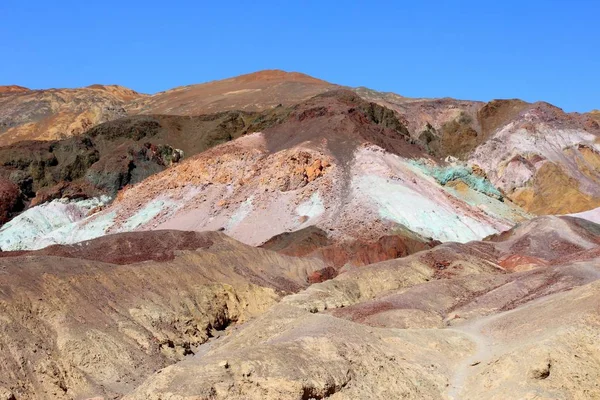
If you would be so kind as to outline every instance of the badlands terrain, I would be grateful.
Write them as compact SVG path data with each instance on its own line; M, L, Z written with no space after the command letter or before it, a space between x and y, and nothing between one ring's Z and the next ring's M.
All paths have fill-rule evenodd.
M32 90L14 85L0 89L0 399L392 399L600 399L600 173L600 113L567 113L547 102L529 103L516 99L485 102L451 99L422 99L333 84L299 73L272 70L145 95L119 86L98 85L77 89Z

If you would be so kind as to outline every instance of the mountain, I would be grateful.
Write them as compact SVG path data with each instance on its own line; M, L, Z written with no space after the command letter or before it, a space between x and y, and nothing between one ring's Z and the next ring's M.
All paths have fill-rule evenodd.
M31 90L16 86L0 86L0 147L24 140L54 140L81 134L96 124L121 117L126 115L124 105L132 100L144 96L134 91L117 85L93 85L85 88L75 89L63 89Z
M0 86L0 93L13 93L24 92L31 91L28 88L17 85L8 85L4 86Z
M594 114L567 113L556 107L544 102L530 104L520 100L496 100L486 103L448 99L410 99L387 93L358 89L358 93L365 98L396 111L404 118L413 138L426 144L431 154L441 158L449 156L457 158L468 165L475 165L485 172L491 183L503 192L507 197L527 211L538 215L575 213L600 206L600 155L598 145L600 125Z
M0 175L19 187L20 192L10 198L3 212L5 222L30 206L43 205L0 229L0 248L23 249L92 238L107 233L150 229L221 230L248 244L261 245L292 255L314 254L338 268L348 263L362 265L426 249L439 241L472 241L507 229L532 215L579 213L599 206L597 144L598 124L590 114L568 114L546 103L531 104L518 100L498 100L487 103L449 99L413 99L363 88L347 90L301 74L278 71L264 71L233 78L169 91L129 102L147 102L146 106L128 107L129 112L195 113L207 109L220 109L214 113L194 115L137 114L98 125L80 135L59 141L25 142L0 148ZM229 107L243 108L248 88L256 89L251 97L262 111L221 111ZM232 98L231 103L216 100L212 96ZM185 108L162 107L166 104L185 104ZM29 227L25 234L20 227L25 223Z
M598 167L600 161L595 142L600 131L595 112L584 114L568 114L547 103L527 103L520 100L496 100L488 103L450 99L417 99L361 88L353 89L361 98L391 110L405 127L412 140L438 161L452 156L466 167L482 171L494 186L512 201L531 213L539 215L576 213L600 206ZM174 89L151 96L143 96L122 87L94 85L84 89L59 91L32 91L19 87L8 89L2 97L7 104L0 104L0 111L18 113L20 119L37 120L41 112L48 115L41 121L8 128L1 139L14 130L36 128L38 133L6 140L10 142L23 138L49 139L80 134L100 121L89 120L80 128L69 130L64 127L61 108L53 104L59 101L66 109L73 107L82 112L97 114L98 103L103 104L107 101L96 97L101 93L117 98L122 106L117 114L105 115L102 120L140 113L158 117L165 114L196 116L209 115L214 121L222 117L216 115L227 110L234 113L271 112L283 120L289 108L314 96L340 87L300 73L268 70L228 79ZM188 157L208 147L191 146L201 127L196 127L190 141L184 142L186 135L162 137L154 142L182 150ZM255 115L237 117L229 116L233 120L220 123L239 127L238 132L248 133L268 127L268 123L251 127L246 126ZM570 194L562 197L562 190L556 190L555 180L560 180L560 186ZM17 124L13 117L5 126ZM235 131L233 136L224 133L224 138L235 139ZM50 98L55 99L54 103L42 101ZM35 108L35 114L26 110ZM120 129L114 126L106 129Z
M90 129L83 134L60 140L18 142L0 148L0 176L18 187L17 197L21 200L0 215L6 220L11 212L23 210L23 205L34 205L62 198L78 199L99 196L114 197L118 191L127 185L134 184L180 160L185 155L194 155L218 144L277 123L285 114L285 108L260 112L233 111L190 117L159 115L145 115L126 117L104 123Z
M260 111L270 109L281 104L288 106L335 87L327 82L300 73L272 70L262 71L224 80L176 88L150 96L144 95L118 85L92 85L84 88L68 89L31 90L17 85L0 86L0 147L26 140L56 140L79 135L98 124L131 115L141 114L198 115L229 111Z
M40 91L14 86L0 89L0 204L0 399L246 399L403 398L414 399L599 398L600 279L600 120L598 112L568 113L547 103L512 99L483 102L447 98L425 99L331 84L302 74L270 70L145 96L114 85Z
M325 233L327 249L322 249L321 255L339 268L350 259L380 260L428 248L437 241L463 241L475 240L509 228L519 221L528 218L528 214L504 198L485 177L459 166L444 166L428 155L424 148L412 140L406 127L391 110L363 100L352 91L336 90L316 96L290 108L283 119L259 132L247 135L207 150L120 192L113 204L90 217L49 231L42 230L25 240L21 229L23 223L38 220L26 213L0 230L0 242L4 250L45 246L54 243L69 243L109 233L154 229L219 230L247 244L258 245L269 241L275 236L313 226ZM343 256L341 250L350 246L356 249ZM46 206L47 216L57 207L50 205Z
M379 255L371 254L366 260L381 261L382 254L404 255L436 241L479 239L509 228L530 214L560 214L584 211L598 206L598 175L595 167L597 124L587 115L567 114L545 103L528 104L517 99L484 103L444 99L414 99L358 88L354 92L337 88L288 107L282 105L262 112L234 111L188 117L166 116L135 116L97 126L84 135L91 138L134 136L138 142L184 149L187 160L165 174L144 179L170 164L164 161L133 179L122 179L133 166L124 162L120 173L109 173L102 165L115 168L114 156L95 163L86 174L89 187L91 173L94 188L105 186L104 194L113 195L128 184L141 184L122 193L114 204L86 221L43 231L37 245L70 242L112 232L154 228L206 230L222 229L242 242L257 245L312 226L324 232L322 244L309 250L339 266L354 258L356 262L375 247ZM240 77L241 84L268 81L263 73ZM41 198L48 200L70 194L64 188ZM351 244L358 250L342 255L338 243ZM275 223L263 210L282 210ZM401 243L389 238L386 245L376 244L383 236L402 237ZM98 168L115 183L105 184L96 172ZM213 151L202 151L244 134L230 145L222 144ZM14 243L14 233L2 230L0 236ZM99 145L115 156L114 146ZM309 254L304 250L288 250L288 254ZM365 231L363 218L373 222ZM265 223L264 229L254 230L256 223ZM4 164L12 167L16 162L8 159ZM87 222L100 229L86 229ZM101 192L88 190L87 197Z
M336 87L329 83L298 72L287 72L279 70L265 70L232 78L200 84L180 87L156 94L152 96L134 101L127 106L129 113L184 115L198 115L230 110L259 111L282 105L289 106Z

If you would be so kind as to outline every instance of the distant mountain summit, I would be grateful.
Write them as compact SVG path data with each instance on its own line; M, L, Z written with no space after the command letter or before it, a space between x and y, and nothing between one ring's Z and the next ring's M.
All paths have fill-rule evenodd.
M294 104L331 89L337 86L324 81L298 72L287 72L279 70L264 70L231 78L199 84L179 87L159 93L144 99L140 99L129 104L127 108L130 113L190 115L196 115L231 110L258 111L281 105L288 106Z
M25 140L51 140L67 138L73 136L80 135L97 124L123 117L127 115L124 105L133 99L145 96L132 90L116 85L108 86L94 85L89 88L32 90L15 86L7 86L0 88L0 147Z
M0 86L0 94L7 93L11 93L26 92L30 90L28 88L16 85L8 85L6 86Z
M0 86L0 147L25 140L54 140L79 135L98 124L135 114L199 115L232 110L259 111L282 105L289 106L335 87L327 82L296 72L287 72L279 70L265 70L236 77L207 83L176 88L150 96L144 95L122 86L94 84L84 88L32 90L17 85Z

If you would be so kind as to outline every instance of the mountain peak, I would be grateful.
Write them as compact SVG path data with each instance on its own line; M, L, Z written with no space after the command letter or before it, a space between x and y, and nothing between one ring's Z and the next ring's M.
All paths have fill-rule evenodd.
M31 89L17 85L6 85L4 86L0 86L0 93L7 93L26 92L31 90Z
M238 76L232 79L238 82L273 81L295 81L304 83L308 83L329 84L325 81L299 72L292 72L276 69L270 69L266 70L262 70Z
M106 92L110 93L126 101L132 100L146 95L144 95L126 87L119 85L92 84L86 87L87 89L102 90Z

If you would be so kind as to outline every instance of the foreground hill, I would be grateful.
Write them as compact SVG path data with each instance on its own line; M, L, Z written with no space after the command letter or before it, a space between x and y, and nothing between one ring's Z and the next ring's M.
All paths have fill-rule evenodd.
M165 369L147 379L126 399L195 398L237 399L282 398L288 399L319 398L345 399L358 398L460 399L553 398L588 399L600 396L598 368L600 353L594 343L600 336L600 295L598 253L590 257L589 250L599 244L600 227L581 220L552 217L533 221L493 242L473 242L465 245L449 244L405 258L371 265L343 273L333 280L314 285L302 292L289 296L224 340L213 345L204 352ZM524 242L533 244L525 252L545 264L520 272L511 272L501 267L498 260L519 255ZM555 253L547 253L547 242L542 242L543 234L563 229L550 243ZM544 233L537 236L532 224Z
M308 286L308 277L325 266L321 261L289 257L246 246L219 233L160 231L113 235L72 246L54 246L37 252L1 253L0 330L0 392L7 398L82 398L91 397L139 399L368 398L504 399L533 397L586 399L600 396L598 368L600 354L595 343L600 336L599 258L600 226L581 219L569 217L537 217L484 242L448 243L406 257L342 271L335 279Z
M0 395L7 399L68 399L101 396L116 398L132 390L148 375L197 351L199 346L209 340L213 341L236 325L262 313L285 295L307 286L307 277L324 266L317 261L307 261L249 247L218 233L173 232L161 231L110 236L70 247L52 247L43 251L24 254L0 253L0 320Z
M15 86L6 86L0 87L0 147L24 140L52 140L70 137L81 134L96 124L122 117L126 115L124 105L134 99L144 96L124 87L113 85L93 85L85 88L69 89L32 90Z

